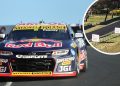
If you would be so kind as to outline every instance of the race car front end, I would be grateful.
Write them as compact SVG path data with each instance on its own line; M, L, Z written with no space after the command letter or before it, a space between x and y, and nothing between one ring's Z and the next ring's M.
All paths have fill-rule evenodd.
M13 53L9 51L0 51L0 77L31 77L61 77L72 76L76 76L76 58L73 50L63 49L61 50L45 51L39 52L25 53ZM72 52L73 54L70 53Z
M73 35L65 24L54 24L56 25L50 24L36 24L30 25L32 24L28 24L26 25L16 25L13 29L12 31L4 41L0 42L0 76L19 77L58 77L75 76L77 75L79 67L78 63L80 64L78 60L77 50L77 46L75 42L72 37Z

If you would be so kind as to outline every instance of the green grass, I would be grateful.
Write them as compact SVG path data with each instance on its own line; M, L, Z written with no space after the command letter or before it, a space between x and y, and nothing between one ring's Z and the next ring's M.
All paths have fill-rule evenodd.
M100 29L109 25L116 22L116 21L113 22L109 24L105 25L100 25L99 23L104 21L104 19L105 15L94 15L90 17L88 21L88 22L83 23L86 25L90 24L90 23L94 25L94 27L92 27L86 30L85 31L86 34ZM111 15L109 15L107 19L108 20L112 19L111 18ZM114 18L117 17L119 16L114 16Z
M120 34L115 34L112 32L109 33L105 35L100 37L100 42L99 43L91 42L92 45L98 49L104 52L111 53L116 53L120 52Z
M104 35L100 37L100 42L99 43L93 42L91 42L92 45L98 49L104 52L111 53L116 53L120 52L120 34L114 34L114 32L110 32L110 33ZM106 15L92 15L94 16L90 16L87 22L84 22L84 26L85 25L91 24L95 26L96 27L93 27L89 29L85 30L85 32L86 34L94 31L103 28L101 27L106 27L106 26L116 22L116 21L106 25L100 25L99 26L100 22L104 22L105 16ZM113 19L112 18L112 16L110 15L109 14L107 20ZM118 16L114 16L114 18L116 17Z
M96 25L101 23L99 22L104 22L105 18L105 15L93 15L91 16L90 16L87 22L84 22L84 24L85 26L89 24ZM107 20L113 19L112 18L112 16L110 15L108 15ZM114 18L116 17L118 16L114 16Z

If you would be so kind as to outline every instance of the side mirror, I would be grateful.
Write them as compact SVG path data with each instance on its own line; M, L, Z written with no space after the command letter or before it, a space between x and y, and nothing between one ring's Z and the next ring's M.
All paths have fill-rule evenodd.
M5 34L0 34L0 39L4 39L5 38Z
M78 38L83 38L83 33L75 33L75 37Z

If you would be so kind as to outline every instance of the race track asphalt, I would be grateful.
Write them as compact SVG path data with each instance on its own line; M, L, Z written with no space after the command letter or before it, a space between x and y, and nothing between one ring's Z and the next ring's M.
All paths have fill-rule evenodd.
M120 27L120 20L107 26L100 29L86 34L87 39L90 40L92 39L92 34L97 34L101 36L106 34L115 30L115 27Z
M87 72L83 73L80 74L79 77L76 77L72 78L74 77L64 78L11 78L13 79L5 78L0 78L0 86L120 86L120 66L119 68L120 64L120 55L113 56L105 55L102 54L96 51L90 47L88 47L88 52L89 64L89 68Z

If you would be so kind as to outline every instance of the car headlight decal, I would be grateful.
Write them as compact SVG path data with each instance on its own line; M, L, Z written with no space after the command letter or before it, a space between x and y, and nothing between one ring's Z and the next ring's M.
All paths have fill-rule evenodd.
M65 55L69 53L69 50L65 49L67 50L57 50L53 51L52 55Z

